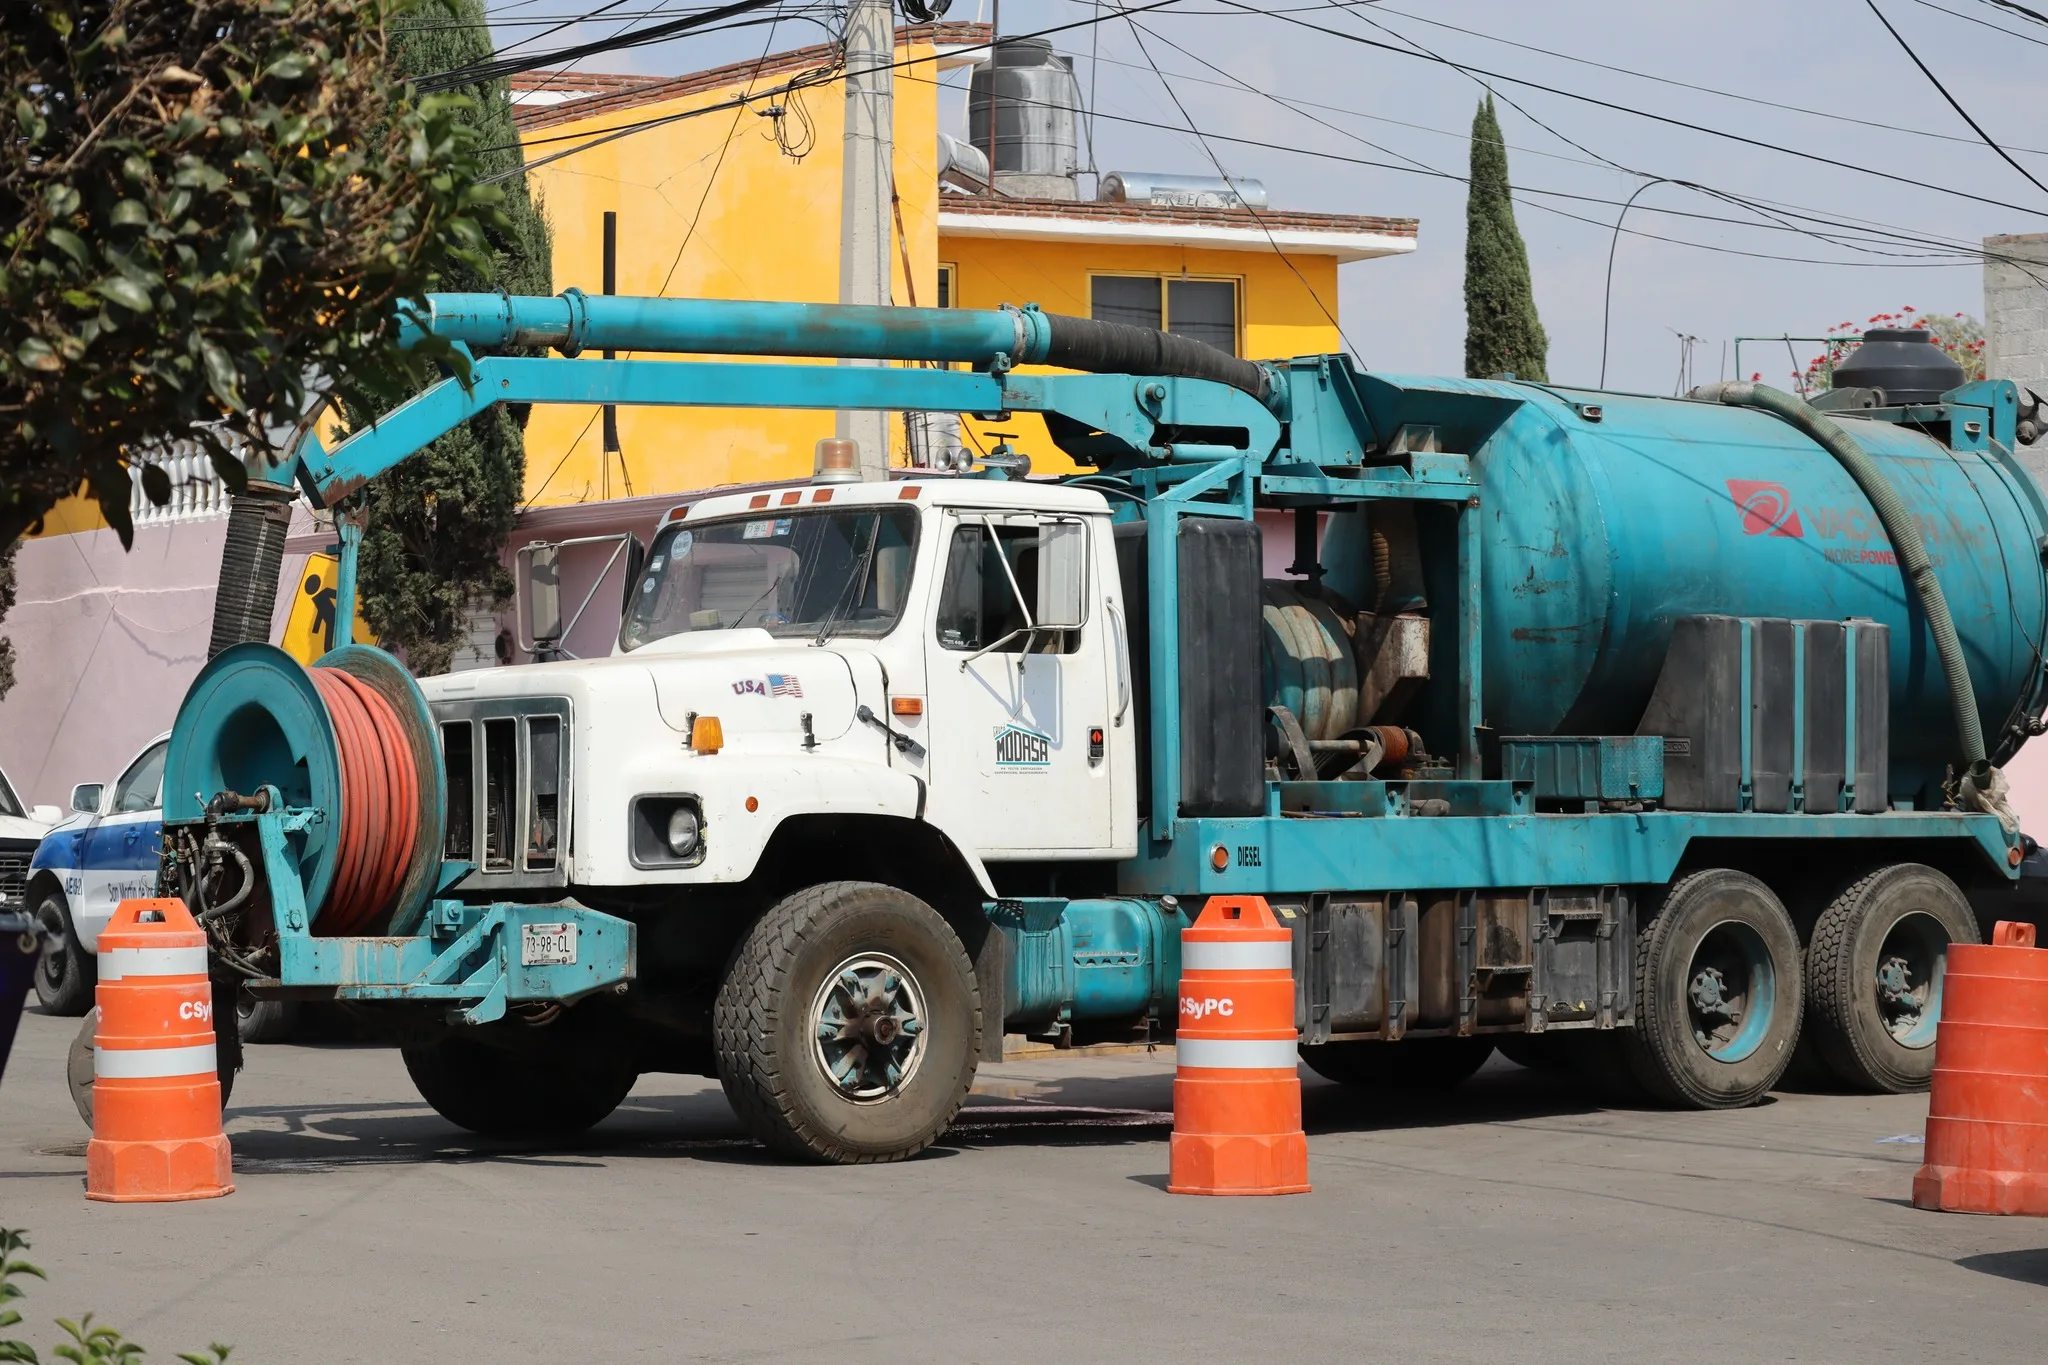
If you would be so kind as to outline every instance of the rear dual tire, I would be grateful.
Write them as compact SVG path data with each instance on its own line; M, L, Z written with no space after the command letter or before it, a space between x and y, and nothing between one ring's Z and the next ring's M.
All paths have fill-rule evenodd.
M1834 1079L1853 1089L1876 1093L1906 1093L1929 1088L1935 1057L1934 1045L1948 945L1982 941L1977 920L1963 893L1947 876L1922 864L1902 864L1885 867L1854 882L1834 898L1815 923L1805 954L1805 1010L1810 1052Z
M1803 1016L1799 938L1783 905L1762 881L1731 869L1712 868L1686 875L1670 887L1656 916L1640 932L1636 955L1636 1019L1620 1048L1633 1077L1653 1099L1677 1108L1733 1109L1758 1103L1784 1074L1792 1059Z

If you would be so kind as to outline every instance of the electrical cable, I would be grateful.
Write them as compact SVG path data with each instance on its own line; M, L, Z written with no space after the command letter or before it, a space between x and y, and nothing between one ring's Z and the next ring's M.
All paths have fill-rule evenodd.
M1505 38L1495 34L1397 10L1375 8L1378 14L1419 23L1559 60L1656 83L1758 106L1892 132L1946 141L1974 144L1975 139L1902 125L1895 125L1833 112L1774 101L1620 66ZM2047 155L2042 149L2021 148L2034 154ZM1332 8L1350 8L1345 4Z
M518 149L581 138L589 138L576 147L525 164L529 171L576 153L640 132L786 93L792 87L787 85L749 94L740 99L623 124L596 135L586 132L568 133L547 137L525 139L498 147L477 149L484 152ZM1112 13L1016 35L1012 38L1044 37L1109 21L1121 15ZM907 57L865 69L862 73L892 71L929 64L932 57ZM1147 4L1119 13L1140 14L1177 5L1182 0L1154 0ZM482 178L481 184L504 178L509 172ZM847 74L842 68L832 79L844 79ZM993 45L987 43L974 46L986 49Z
M433 93L484 81L493 80L606 52L661 42L729 18L734 18L784 2L780 0L735 0L727 5L604 39L515 58L489 60L422 77L413 83L421 93Z
M1985 19L1948 8L1931 0L1913 0L1917 4L1972 24L1984 27L2002 35L2043 46L2048 46L2048 41L2015 31Z
M1990 148L2038 189L2048 194L2048 187L2023 166L2004 148L1997 143L1953 96L1878 7L1874 0L1864 0L1872 13L1948 104Z
M1979 0L1984 4L2018 14L2036 23L2048 26L2048 15L2017 3L2012 0Z
M1141 54L1192 134L1200 141L1204 152L1218 173L1236 194L1236 181L1226 170L1210 144L1187 111L1173 87L1159 71L1144 42L1144 32L1133 17L1126 15L1127 22ZM1262 217L1239 195L1239 203L1258 226L1276 255L1296 277L1336 332L1345 348L1354 354L1359 354L1333 312L1294 262L1281 247Z
M2018 265L2029 264L2021 259L1959 246L1928 242L1941 250L1929 254L1952 255L1957 258L1918 266L1887 261L1876 262L1834 261L1749 251L1664 236L1635 229L1623 229L1623 233L1722 254L1803 264L1871 268L1951 268L1995 260ZM1208 132L1201 135L1209 140L1374 169L1380 169L1466 183L1467 177L1448 171L1400 164L1299 147L1278 145L1268 141ZM1619 207L1627 201L1561 191L1524 188L1513 191L1526 206L1554 213L1610 231L1612 223L1573 214L1521 197L1533 195L1598 205ZM1643 205L1644 211L1751 228L1775 228L1773 224ZM1186 127L1105 112L1099 116L1109 121L1174 133L1187 133ZM1687 188L1702 188L1686 182L1667 178L1667 182ZM1796 227L1778 230L1807 232Z
M1496 80L1756 148L1996 207L2039 216L2045 210L2021 205L1781 145L1530 80L1512 76L1302 20L1278 11L1272 14L1282 22L1361 45L1450 67L1473 77ZM1242 0L1220 0L1223 4L1250 14L1267 14ZM1590 155L1599 155L1573 142Z

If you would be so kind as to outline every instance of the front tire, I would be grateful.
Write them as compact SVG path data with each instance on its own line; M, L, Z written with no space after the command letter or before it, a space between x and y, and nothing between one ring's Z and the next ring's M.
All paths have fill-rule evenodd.
M972 964L955 930L924 901L887 885L836 881L798 891L775 905L754 924L735 954L715 1001L714 1030L717 1070L728 1099L749 1131L773 1152L837 1165L897 1161L921 1152L947 1130L971 1086L981 1049L982 1011Z
M1948 944L1981 942L1979 927L1968 901L1950 878L1923 864L1888 865L1852 884L1833 901L1816 922L1806 954L1806 1018L1818 1056L1835 1078L1854 1089L1877 1093L1906 1093L1929 1088L1935 1056L1934 1044Z
M637 1074L594 1052L571 1055L514 1051L451 1036L433 1044L402 1047L403 1061L423 1099L448 1121L480 1135L499 1138L562 1139L583 1133L613 1112L633 1087Z
M56 946L45 949L38 958L33 976L38 1001L46 1012L63 1017L79 1017L89 1012L95 1000L96 963L92 954L85 951L80 943L65 900L60 891L45 891L34 911L38 926L47 938L56 940Z
M1639 934L1636 958L1636 1023L1626 1043L1632 1071L1653 1098L1678 1108L1721 1109L1756 1105L1778 1081L1790 1063L1800 1030L1802 998L1798 936L1784 907L1762 881L1731 869L1712 868L1689 874L1671 887L1658 914Z

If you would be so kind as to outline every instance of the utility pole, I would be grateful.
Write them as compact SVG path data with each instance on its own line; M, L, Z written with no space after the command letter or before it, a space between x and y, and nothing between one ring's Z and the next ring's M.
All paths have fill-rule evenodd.
M888 306L891 302L890 239L893 166L893 0L849 0L844 43L845 85L840 271L840 301L845 304ZM858 443L861 478L872 482L888 478L890 414L876 411L842 411L837 414L835 434ZM841 365L877 366L882 361L841 359Z

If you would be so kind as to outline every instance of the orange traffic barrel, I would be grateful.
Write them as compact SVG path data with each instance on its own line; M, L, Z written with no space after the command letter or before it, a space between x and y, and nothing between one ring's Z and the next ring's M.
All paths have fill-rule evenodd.
M1291 937L1261 896L1211 897L1195 925L1183 932L1174 1110L1168 1190L1173 1193L1217 1195L1291 1194L1309 1191L1306 1138L1302 1129Z
M216 1197L233 1191L230 1144L223 1131L205 934L182 902L175 899L124 900L98 938L97 1030L94 1041L93 1137L87 1148L87 1198L114 1202L164 1202Z
M1989 945L1950 944L1940 985L1941 1001L1923 1164L1913 1182L1913 1201L1917 1208L1974 1213L2048 1215L2048 953L2035 948L2035 926L1999 921Z

